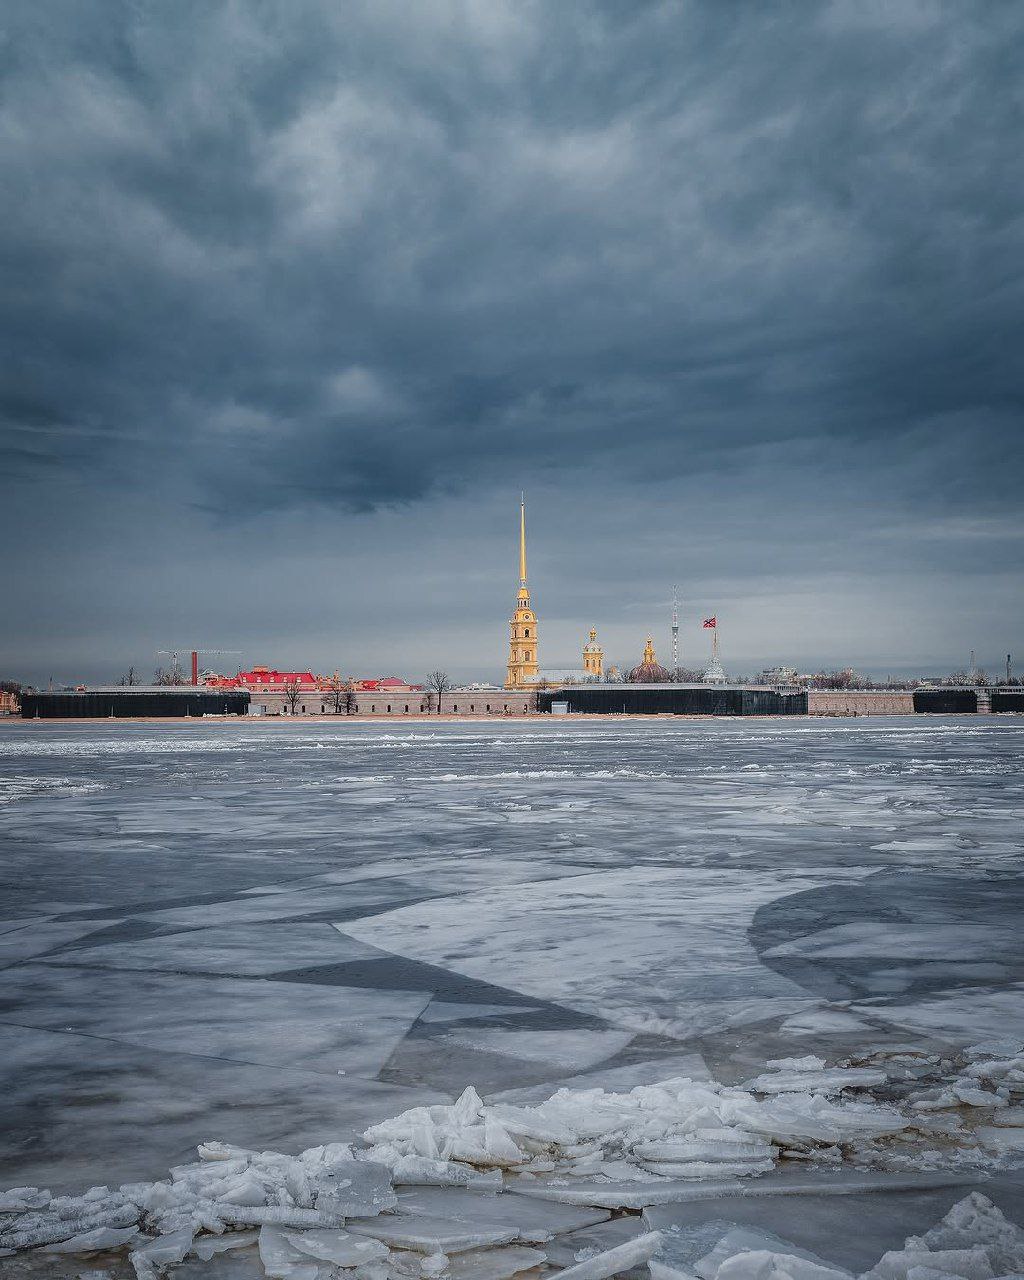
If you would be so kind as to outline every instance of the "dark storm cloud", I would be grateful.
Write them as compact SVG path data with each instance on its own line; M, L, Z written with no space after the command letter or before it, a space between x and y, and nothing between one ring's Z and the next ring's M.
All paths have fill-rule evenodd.
M56 3L12 8L4 29L1 152L5 180L0 296L7 354L0 405L2 474L21 485L70 478L64 520L108 493L153 491L223 522L321 508L362 513L461 492L542 466L582 491L614 480L628 507L652 484L780 484L788 469L805 469L807 501L823 505L821 465L838 460L828 485L870 487L880 465L900 476L902 501L927 523L953 509L967 521L1019 510L1022 377L1022 18L1016 5L872 1L816 5L448 3Z

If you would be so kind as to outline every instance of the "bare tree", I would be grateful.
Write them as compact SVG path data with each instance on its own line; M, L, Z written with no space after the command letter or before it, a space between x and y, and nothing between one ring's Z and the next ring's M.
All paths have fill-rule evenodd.
M284 695L285 701L290 713L294 715L298 704L301 693L299 685L297 681L288 681L284 687Z
M335 715L343 712L347 715L353 715L358 709L358 701L356 693L354 677L350 676L343 682L336 671L330 682L330 699Z
M122 675L118 683L122 686L135 686L140 683L135 670L134 666L130 666L125 674Z
M184 686L188 681L182 669L176 652L170 652L171 662L169 668L157 667L154 674L153 683L162 686Z
M328 697L334 713L339 714L345 704L345 685L336 669L328 684Z
M864 687L863 680L852 667L840 670L822 671L813 674L808 681L810 687L818 689L839 690L846 690Z
M676 669L674 680L681 683L698 683L702 681L703 673L698 670L681 666Z
M426 676L426 684L431 693L436 695L438 714L441 714L442 706L442 695L452 689L452 685L445 671L435 670Z

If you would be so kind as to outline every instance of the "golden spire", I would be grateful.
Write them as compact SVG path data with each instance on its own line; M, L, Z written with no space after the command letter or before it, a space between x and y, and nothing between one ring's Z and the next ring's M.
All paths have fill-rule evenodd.
M538 653L537 620L532 608L527 581L525 526L525 495L521 495L520 526L520 583L515 610L510 620L510 642L506 688L515 689L535 686L538 673Z
M526 539L525 524L525 495L521 494L521 501L520 547L519 564L520 562L520 586L524 589L527 585Z
M656 658L654 650L652 637L648 636L646 642L643 658L643 665L652 665L656 664Z

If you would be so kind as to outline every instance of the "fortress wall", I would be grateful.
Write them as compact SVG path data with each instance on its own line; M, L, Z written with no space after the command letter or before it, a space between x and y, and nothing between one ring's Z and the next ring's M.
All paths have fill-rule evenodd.
M808 715L912 715L915 709L912 692L819 690L808 690Z
M454 690L443 695L441 711L442 715L475 716L520 715L534 713L536 695L526 691L491 690ZM437 697L425 691L387 689L374 691L357 691L351 715L383 718L437 714ZM293 713L283 693L275 690L258 689L252 691L252 709L255 714L329 717L346 714L345 705L336 713L332 693L322 690L306 690L301 692Z

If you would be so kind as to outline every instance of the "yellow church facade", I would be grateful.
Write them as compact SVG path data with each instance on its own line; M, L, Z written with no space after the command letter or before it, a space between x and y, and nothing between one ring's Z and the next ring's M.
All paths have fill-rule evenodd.
M589 640L583 647L583 669L588 677L598 680L603 679L604 671L604 652L602 646L597 643L596 629L591 628L589 635Z

